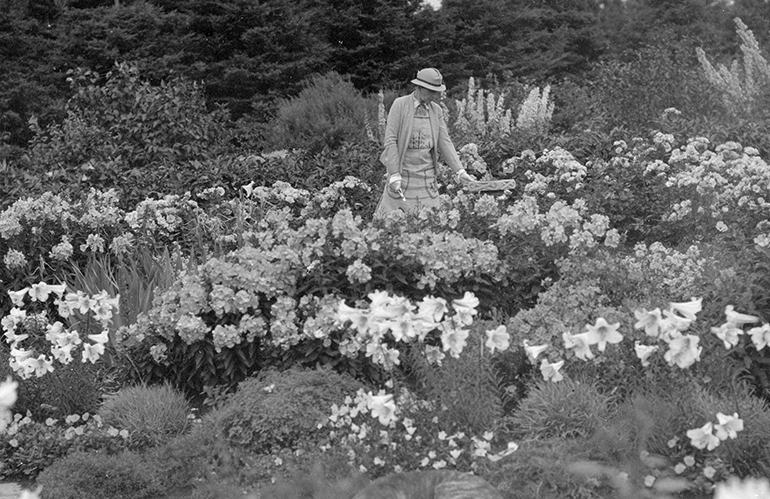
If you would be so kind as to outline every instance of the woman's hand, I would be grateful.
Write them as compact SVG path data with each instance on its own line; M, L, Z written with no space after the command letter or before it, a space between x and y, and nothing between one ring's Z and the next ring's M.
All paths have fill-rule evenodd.
M394 194L398 194L402 200L406 201L405 196L402 189L402 178L400 173L394 173L389 178L389 188Z
M467 172L464 168L459 170L455 173L456 180L464 184L469 182L476 181L474 177L467 173Z

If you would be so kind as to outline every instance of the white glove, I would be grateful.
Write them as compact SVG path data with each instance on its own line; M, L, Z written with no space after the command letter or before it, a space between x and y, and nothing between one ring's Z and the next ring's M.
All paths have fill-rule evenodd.
M474 177L467 173L467 172L464 168L459 170L455 173L455 176L456 180L462 183L466 183L471 182L476 180Z
M389 188L393 193L397 194L404 200L406 199L402 190L402 176L398 173L393 173L389 178Z

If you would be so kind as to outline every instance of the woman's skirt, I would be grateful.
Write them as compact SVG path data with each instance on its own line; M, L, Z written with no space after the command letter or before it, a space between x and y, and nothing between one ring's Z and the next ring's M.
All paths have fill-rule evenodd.
M435 168L431 165L418 170L401 169L403 198L397 193L392 191L386 183L380 202L374 214L375 218L382 217L391 212L399 210L406 212L415 212L425 207L438 207L440 203L437 185Z

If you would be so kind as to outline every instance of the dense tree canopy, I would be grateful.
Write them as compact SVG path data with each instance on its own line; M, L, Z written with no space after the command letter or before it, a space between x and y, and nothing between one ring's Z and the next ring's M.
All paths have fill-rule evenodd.
M118 62L130 62L154 83L180 76L201 83L209 106L225 103L233 119L249 114L260 120L272 114L279 99L298 94L311 77L332 71L348 77L363 92L404 86L418 67L433 65L442 68L450 89L460 90L470 76L539 83L585 78L610 61L632 61L643 47L677 45L688 47L704 46L709 53L732 58L738 50L732 18L741 16L761 41L767 40L770 28L770 4L763 0L710 1L705 0L444 0L441 8L435 11L418 0L156 0L152 2L119 0L0 0L0 143L24 148L32 137L26 123L34 114L42 125L64 119L63 104L69 96L65 73L78 67L104 75Z

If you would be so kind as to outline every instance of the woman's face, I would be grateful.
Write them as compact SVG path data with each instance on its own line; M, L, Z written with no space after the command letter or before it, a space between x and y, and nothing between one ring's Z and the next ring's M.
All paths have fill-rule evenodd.
M430 90L426 88L422 87L418 87L418 100L423 103L438 102L440 99L441 92L437 91Z

